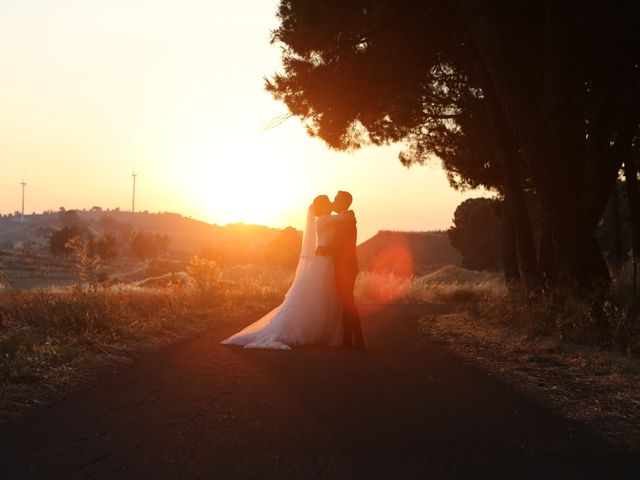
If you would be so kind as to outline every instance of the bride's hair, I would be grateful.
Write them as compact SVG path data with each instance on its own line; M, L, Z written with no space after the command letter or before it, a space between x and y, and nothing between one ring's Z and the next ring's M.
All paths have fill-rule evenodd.
M327 195L318 195L313 201L312 206L313 212L316 217L323 215L330 214L331 212L331 203Z

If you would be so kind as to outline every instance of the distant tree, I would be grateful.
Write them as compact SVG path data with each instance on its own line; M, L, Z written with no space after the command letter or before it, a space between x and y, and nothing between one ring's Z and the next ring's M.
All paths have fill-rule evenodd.
M302 240L302 233L291 227L287 227L279 232L267 245L265 249L265 258L268 263L273 264L291 267L295 267L297 265L301 250Z
M49 249L52 254L60 254L71 253L73 250L67 245L72 238L83 236L87 231L79 225L72 225L63 227L63 228L52 233L49 238Z
M134 234L131 243L131 249L135 256L142 260L150 257L148 249L148 239L147 235L143 232L139 231Z
M65 227L71 227L76 226L81 228L85 226L85 222L79 217L76 210L65 210L59 212L59 219L61 224Z
M92 212L102 212L102 207L98 206L94 206L89 210Z
M166 234L162 235L158 234L154 234L154 240L153 240L155 252L156 252L156 256L161 255L165 253L169 250L170 242L170 237Z
M119 228L118 227L120 223L111 216L109 215L104 215L100 218L99 223L99 225L104 228L111 229Z
M152 234L139 231L133 235L131 242L131 248L135 256L141 259L155 258L162 254L167 252L170 244L170 240L168 235Z
M95 240L95 253L100 256L103 261L108 262L115 258L118 253L118 242L116 236L109 232L100 237L102 238Z
M464 201L456 208L453 221L454 226L449 229L448 234L451 245L457 249L463 256L462 264L466 268L478 270L498 270L502 264L501 236L502 232L500 219L496 216L496 200L484 198L472 198Z

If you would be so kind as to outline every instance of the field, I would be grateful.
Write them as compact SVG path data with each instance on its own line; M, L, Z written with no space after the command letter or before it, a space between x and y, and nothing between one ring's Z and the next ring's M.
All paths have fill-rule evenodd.
M99 283L86 269L91 267L77 257L60 259L17 252L6 264L13 268L3 270L5 287L0 292L0 421L9 420L27 407L47 401L111 365L130 362L144 352L213 327L230 316L246 316L248 322L281 301L293 279L294 269L263 265L244 265L222 268L212 261L196 257L188 262L161 260L140 263L130 259L108 266L108 279ZM401 275L391 272L361 271L354 290L360 304L452 304L460 313L423 318L423 333L473 361L562 414L591 424L617 444L640 438L640 433L629 427L629 421L640 420L640 393L635 386L640 374L634 342L626 353L614 348L588 347L589 325L575 316L576 308L571 307L572 316L562 317L547 304L521 298L506 289L501 273L468 271L452 264L421 275ZM620 326L624 311L620 305L611 309L611 324ZM23 284L40 285L33 288L13 288L12 275L22 275ZM620 283L617 288L623 297L626 286Z
M214 262L197 258L183 265L165 261L123 265L125 272L111 275L117 279L102 283L79 280L91 276L81 270L87 267L77 260L57 261L56 279L68 284L19 289L11 288L10 276L17 271L26 276L30 270L23 268L47 257L13 258L4 290L0 290L0 354L3 359L0 369L0 411L9 416L19 407L38 401L77 382L100 367L116 362L127 362L138 351L157 347L180 337L200 331L232 312L236 315L246 313L248 320L257 312L278 304L288 289L294 273L290 268L248 265L221 269ZM499 275L470 272L450 265L422 277L401 278L389 273L361 272L356 285L357 300L364 303L421 302L452 302L467 301L502 289ZM52 266L47 265L47 270L33 269L35 280L46 281L51 279Z

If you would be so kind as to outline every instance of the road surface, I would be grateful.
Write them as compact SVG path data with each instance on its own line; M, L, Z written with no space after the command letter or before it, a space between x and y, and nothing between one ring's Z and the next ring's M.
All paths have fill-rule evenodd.
M423 314L437 314L443 307L396 305L381 308L365 306L363 324L368 347L365 351L324 348L297 349L290 351L247 350L218 343L254 319L228 319L196 338L185 340L102 375L95 383L29 415L17 426L0 433L0 477L4 479L97 478L103 479L288 478L435 478L536 478L640 478L640 463L631 454L617 452L581 426L550 413L437 342L419 336L417 321Z

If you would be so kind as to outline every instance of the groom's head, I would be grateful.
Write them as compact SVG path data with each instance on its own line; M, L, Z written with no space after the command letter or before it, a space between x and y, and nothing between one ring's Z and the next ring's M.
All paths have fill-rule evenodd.
M333 212L339 213L348 210L352 203L353 199L352 195L348 192L344 191L339 191L336 195L333 202Z

